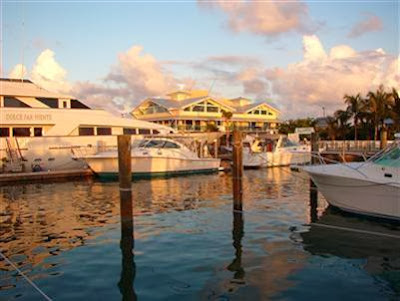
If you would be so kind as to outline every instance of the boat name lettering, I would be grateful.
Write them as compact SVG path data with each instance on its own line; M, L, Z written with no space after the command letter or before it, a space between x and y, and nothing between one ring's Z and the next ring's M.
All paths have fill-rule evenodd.
M7 113L6 116L6 120L21 121L48 121L52 120L52 115L50 114L36 114L16 113Z

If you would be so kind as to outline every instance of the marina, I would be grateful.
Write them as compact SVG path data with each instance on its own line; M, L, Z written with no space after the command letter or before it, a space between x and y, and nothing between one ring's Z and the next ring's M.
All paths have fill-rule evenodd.
M300 1L195 1L0 1L2 25L0 65L0 301L116 300L305 301L400 300L400 104L399 1Z
M99 295L106 299L172 299L177 300L200 299L222 300L275 299L297 300L325 298L329 300L366 298L371 300L394 299L399 298L399 230L398 226L330 210L322 195L310 200L309 179L294 175L289 168L246 170L243 176L243 213L232 212L232 177L226 173L134 181L132 187L134 226L134 253L127 253L121 233L119 188L117 182L99 182L93 179L58 183L14 185L0 187L1 206L4 210L2 215L1 241L5 255L50 297L55 300L81 299ZM23 300L40 299L40 294L14 271L10 265L0 260L0 295L2 299L16 299ZM319 222L336 228L318 227Z

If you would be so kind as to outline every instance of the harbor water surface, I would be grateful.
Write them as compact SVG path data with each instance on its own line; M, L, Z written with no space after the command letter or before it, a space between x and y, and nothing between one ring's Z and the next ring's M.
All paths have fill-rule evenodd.
M400 226L343 213L328 207L323 197L310 190L309 179L303 174L293 173L287 168L272 169L250 170L244 172L243 213L232 211L232 179L229 174L197 175L164 179L141 180L133 182L134 238L121 231L119 190L117 182L101 182L94 180L81 180L72 182L0 186L0 250L46 294L55 300L292 300L400 300L400 238ZM44 298L3 258L0 262L0 300L40 300Z

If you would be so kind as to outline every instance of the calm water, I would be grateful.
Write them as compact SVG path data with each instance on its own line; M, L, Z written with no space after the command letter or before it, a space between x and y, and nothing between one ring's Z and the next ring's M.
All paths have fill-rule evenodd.
M103 183L95 181L80 181L64 183L20 185L0 187L0 250L23 271L48 295L55 300L87 299L104 300L295 300L400 300L400 239L340 230L319 226L323 224L366 230L400 236L400 227L343 214L329 208L321 195L310 205L309 180L304 176L286 169L274 169L245 171L243 204L244 214L232 212L231 179L229 174L221 174L137 181L133 185L134 240L130 234L128 217L121 228L118 183ZM0 260L0 300L39 300L43 299L9 264ZM318 217L317 225L308 225ZM130 251L134 243L134 254Z

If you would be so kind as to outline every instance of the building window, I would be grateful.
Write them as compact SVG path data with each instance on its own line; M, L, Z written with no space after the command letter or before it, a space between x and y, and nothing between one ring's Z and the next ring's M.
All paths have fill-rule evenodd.
M1 129L0 127L0 137L9 137L10 131L10 129L6 127L2 127Z
M197 105L193 107L192 110L194 112L204 112L205 110L205 108L206 107Z
M43 136L42 130L43 129L39 127L35 127L34 130L34 136Z
M136 135L136 129L134 128L123 128L123 134L126 135Z
M31 107L18 99L14 97L4 97L4 107Z
M13 128L13 136L16 137L29 137L30 135L30 128L28 127L24 128L26 127L23 127L19 128Z
M219 110L219 108L215 106L212 106L208 105L207 108L207 112L218 112Z
M92 127L80 127L79 130L79 136L93 136L94 134L94 128Z
M151 134L150 131L150 129L140 129L139 127L139 134L142 135L147 135Z
M265 110L261 110L261 115L267 115L267 111Z
M78 100L74 99L72 99L71 101L70 99L71 105L71 109L89 109L91 108L87 106Z
M160 134L160 132L158 130L154 129L152 131L153 134Z
M111 135L112 133L112 132L111 128L107 127L98 127L97 130L97 135Z
M41 102L47 106L51 108L58 108L58 99L56 98L36 98L37 100Z
M191 111L191 107L188 107L183 110L185 111Z
M67 101L63 101L63 108L67 108Z

